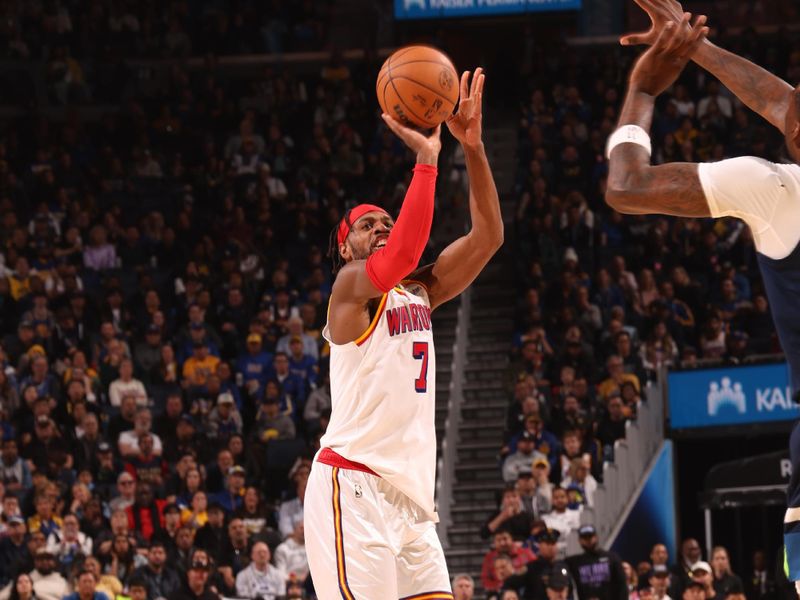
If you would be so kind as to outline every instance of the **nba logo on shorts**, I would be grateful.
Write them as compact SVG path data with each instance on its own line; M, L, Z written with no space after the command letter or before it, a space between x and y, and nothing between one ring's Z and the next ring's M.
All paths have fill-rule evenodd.
M355 491L355 498L361 498L363 495L362 488L357 482L354 487Z

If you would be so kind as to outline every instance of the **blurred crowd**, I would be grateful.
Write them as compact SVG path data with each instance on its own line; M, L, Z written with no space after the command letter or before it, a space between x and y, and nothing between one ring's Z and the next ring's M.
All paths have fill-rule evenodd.
M529 82L521 97L514 249L519 296L507 383L509 401L506 430L500 451L504 488L496 511L481 530L484 538L503 536L501 554L511 553L512 573L535 555L536 535L553 528L560 536L558 555L563 557L565 536L579 527L582 508L592 505L605 460L613 460L614 443L625 436L626 421L635 419L647 383L655 380L661 368L690 368L703 364L733 364L780 352L759 271L751 232L738 220L685 219L620 215L602 201L608 165L604 155L605 140L615 128L633 53L611 48L565 48L562 54L533 44L521 61ZM778 161L784 159L782 138L702 70L690 67L675 86L659 100L652 128L654 162L718 160L741 155L754 155ZM800 54L792 50L798 36L781 32L765 40L748 31L718 40L724 47L751 58L788 81L800 80ZM496 589L496 567L486 559L482 583L487 590Z
M0 596L57 600L70 593L143 598L235 597L264 599L315 597L304 550L303 499L311 459L329 419L328 347L321 335L332 280L326 238L346 208L366 196L394 211L404 195L414 157L380 124L368 99L372 67L353 70L335 58L307 75L269 68L248 79L231 80L209 57L199 73L173 68L164 87L137 86L117 112L96 118L70 113L66 120L36 117L7 120L0 129L0 495ZM136 12L141 26L161 15L152 3L33 3L4 4L19 18L19 35L56 35L53 14L76 27L68 41L74 50L87 19L101 9ZM277 3L285 11L319 10L322 3ZM194 32L196 44L212 43L200 32ZM207 2L222 13L228 4Z
M750 557L745 577L741 577L733 571L727 549L721 545L712 548L706 562L697 539L687 538L682 541L677 557L673 560L664 544L658 543L652 546L648 555L635 564L622 560L615 553L602 549L597 533L592 525L584 525L578 530L581 552L565 558L558 556L559 531L543 526L521 546L516 546L508 529L495 533L494 548L485 556L481 584L488 600L790 600L796 596L793 583L786 580L781 563L777 569L770 565L763 550L755 550ZM477 583L468 573L453 575L454 600L473 600Z

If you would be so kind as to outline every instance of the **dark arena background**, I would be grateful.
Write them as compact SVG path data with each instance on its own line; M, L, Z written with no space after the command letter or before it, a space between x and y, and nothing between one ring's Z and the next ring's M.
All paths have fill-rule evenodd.
M796 600L783 569L782 526L789 477L788 434L799 415L766 297L751 231L741 220L622 215L605 203L606 141L616 127L632 64L643 49L619 45L620 34L648 29L649 19L633 0L5 0L0 12L0 600L283 599L339 597L337 591L314 589L304 548L303 505L307 477L330 418L329 346L322 335L333 282L328 235L355 203L370 202L398 215L415 158L383 122L375 93L376 74L392 51L409 44L429 44L449 54L458 72L484 67L483 139L501 200L506 242L470 289L432 313L436 345L437 525L457 599L616 600ZM747 155L788 163L783 136L701 68L691 64L657 101L651 134L653 163L708 162ZM795 85L800 82L800 4L795 0L685 0L684 10L708 16L709 39ZM422 265L470 228L465 152L443 126L434 222ZM583 568L604 562L624 570L624 577L587 588ZM572 582L565 591L547 583L560 563ZM593 532L610 555L581 547ZM539 546L557 544L554 558Z

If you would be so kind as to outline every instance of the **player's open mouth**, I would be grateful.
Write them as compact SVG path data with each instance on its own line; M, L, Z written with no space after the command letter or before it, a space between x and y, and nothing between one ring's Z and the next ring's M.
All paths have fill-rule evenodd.
M373 245L373 250L381 249L381 248L385 247L388 239L388 237L380 240Z

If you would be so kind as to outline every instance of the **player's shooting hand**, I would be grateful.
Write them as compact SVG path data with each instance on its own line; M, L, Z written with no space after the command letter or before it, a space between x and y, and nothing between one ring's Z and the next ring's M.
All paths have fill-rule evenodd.
M680 3L676 0L634 0L649 16L651 20L651 26L648 31L631 34L626 35L620 38L620 45L653 45L663 30L667 23L681 24L684 12Z
M441 147L441 125L437 126L433 131L430 136L426 136L417 130L403 125L385 112L382 116L388 127L417 155L417 163L436 165Z
M691 21L691 13L684 13L679 24L667 23L652 46L639 58L631 73L630 82L631 90L645 93L654 96L661 94L674 83L708 33L708 29L705 25L706 17L702 15L695 19L694 25L690 25Z
M465 147L478 147L482 141L482 95L485 78L484 70L480 67L475 70L470 84L470 72L466 71L462 74L460 82L460 99L457 112L449 117L446 122L448 128L453 136Z

